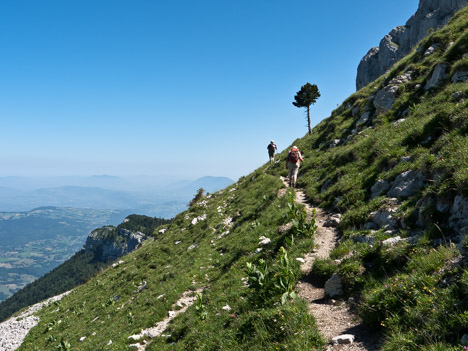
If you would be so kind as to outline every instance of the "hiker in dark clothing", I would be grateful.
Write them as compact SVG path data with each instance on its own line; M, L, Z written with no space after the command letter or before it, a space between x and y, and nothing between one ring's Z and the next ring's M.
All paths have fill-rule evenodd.
M289 173L288 177L289 179L289 185L292 187L296 187L297 176L300 165L300 162L304 160L303 159L301 154L297 146L293 146L291 150L289 152L286 159L286 168L288 169Z
M267 147L270 161L270 163L273 163L274 161L274 157L276 149L277 151L277 146L275 145L273 140L271 140L270 145L269 143Z

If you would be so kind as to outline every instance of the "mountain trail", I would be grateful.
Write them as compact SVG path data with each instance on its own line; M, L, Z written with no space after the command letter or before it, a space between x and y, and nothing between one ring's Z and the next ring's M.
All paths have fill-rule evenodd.
M328 258L331 252L336 245L338 240L338 234L336 229L322 226L329 216L323 209L315 208L316 213L315 218L317 226L317 231L315 235L315 249L304 257L305 261L300 267L305 277L297 286L297 295L308 302L309 313L315 317L318 328L323 337L330 342L326 350L329 351L341 350L352 351L374 351L379 350L379 336L366 330L366 328L352 311L346 302L336 302L326 297L323 285L316 281L310 274L315 258ZM309 218L311 217L314 209L308 202L304 192L296 188L296 193L295 202L304 205ZM332 338L347 334L354 335L354 342L350 344L346 344L332 345ZM286 177L281 177L285 187L288 187L288 181Z
M148 328L143 330L138 334L130 336L128 338L137 341L143 338L148 337L151 339L163 335L162 333L166 330L170 322L176 317L180 314L183 313L191 306L196 302L197 298L197 294L202 292L204 289L199 289L194 291L185 291L182 295L180 299L172 305L172 310L168 312L168 316L163 320L159 322L153 327ZM147 346L146 341L143 343L139 343L131 344L132 347L136 347L137 351L145 351Z

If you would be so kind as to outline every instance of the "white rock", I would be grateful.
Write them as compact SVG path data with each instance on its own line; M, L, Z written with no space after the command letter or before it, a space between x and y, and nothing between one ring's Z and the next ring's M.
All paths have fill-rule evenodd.
M187 251L190 251L198 247L199 245L195 243L195 244L190 245L187 249Z
M136 335L132 335L127 338L130 339L137 341L141 339L142 335L138 334L134 334Z
M406 120L405 118L401 118L401 119L396 120L398 121L393 122L393 126L396 127L397 127Z
M259 240L259 245L263 246L267 245L271 243L271 239L264 236L262 236L259 238L260 242Z
M230 311L231 309L232 308L228 305L226 305L222 307L222 310L226 311Z
M167 230L167 228L162 228L164 229L161 229L157 232L160 234L164 234Z
M350 344L354 342L354 340L355 336L351 334L342 334L344 335L340 335L333 338L332 339L333 344L337 345L338 344Z
M387 246L393 246L402 241L404 241L405 240L400 237L401 236L397 236L392 238L387 239L382 242L382 245Z
M305 260L303 258L299 257L297 257L296 260L302 263L305 263Z

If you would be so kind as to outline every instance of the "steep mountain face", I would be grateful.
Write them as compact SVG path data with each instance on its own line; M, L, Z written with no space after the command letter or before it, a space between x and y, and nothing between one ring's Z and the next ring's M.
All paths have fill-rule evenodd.
M352 95L307 135L293 142L307 155L299 171L298 185L312 202L330 212L327 225L339 228L339 239L328 257L314 259L311 273L303 278L300 265L322 242L314 242L314 219L309 219L301 206L295 204L295 190L285 188L280 177L287 175L283 163L267 164L222 191L194 199L188 210L180 213L155 241L149 240L87 283L76 288L59 303L45 308L38 314L40 322L27 336L19 350L41 349L126 350L131 348L153 350L322 350L327 343L319 333L307 301L296 297L298 282L302 278L333 288L338 303L352 308L374 334L381 335L382 350L462 350L468 341L468 8L464 8L452 17L447 25L421 41L419 48L394 65L388 73ZM283 160L289 150L284 150L278 157Z
M406 25L395 28L382 39L378 47L371 48L367 54L362 58L357 71L356 86L358 90L365 86L386 72L391 67L402 58L407 55L416 44L433 30L437 29L445 25L452 16L459 10L466 5L466 0L420 0L418 9L414 15L407 21Z
M129 230L122 228L118 229L112 226L107 226L95 230L90 233L87 238L83 249L86 251L98 252L98 259L103 262L112 261L134 250L147 238L145 234L138 231L135 233Z

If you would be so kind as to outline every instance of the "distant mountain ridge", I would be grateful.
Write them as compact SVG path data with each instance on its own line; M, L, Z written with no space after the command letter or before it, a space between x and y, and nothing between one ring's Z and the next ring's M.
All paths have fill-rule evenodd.
M203 188L209 192L213 192L235 182L229 178L208 176L191 181L178 182L173 185L169 185L163 188L154 184L145 186L114 176L93 176L91 177L58 177L50 179L28 179L17 177L0 178L0 211L28 211L33 208L45 206L106 209L126 209L146 215L170 218L181 211L199 188ZM57 186L47 187L41 187L54 182ZM69 182L73 184L63 184Z

